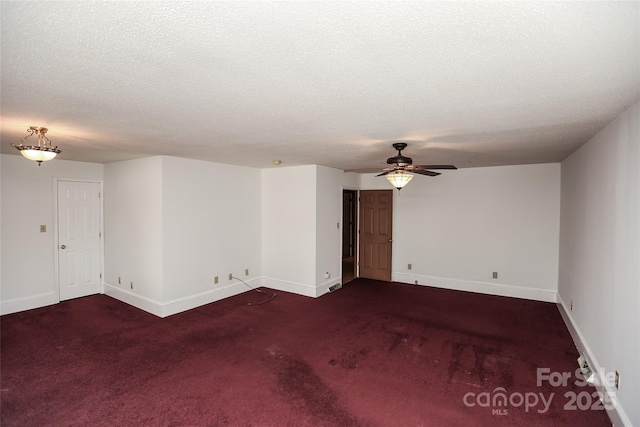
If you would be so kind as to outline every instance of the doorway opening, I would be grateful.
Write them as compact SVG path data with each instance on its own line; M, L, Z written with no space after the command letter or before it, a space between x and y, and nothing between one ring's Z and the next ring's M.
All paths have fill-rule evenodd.
M357 190L343 190L342 247L342 285L354 280L357 276L357 266L356 262L357 244Z

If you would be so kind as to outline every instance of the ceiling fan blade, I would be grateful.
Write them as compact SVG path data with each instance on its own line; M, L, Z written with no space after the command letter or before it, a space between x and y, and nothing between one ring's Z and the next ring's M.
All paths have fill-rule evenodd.
M389 173L398 172L414 173L434 177L440 175L441 173L432 171L431 169L452 170L458 169L453 165L413 165L411 158L402 155L402 150L407 147L407 143L401 142L397 142L393 144L394 149L398 150L397 156L387 159L387 168L382 169L382 173L377 174L376 177L388 175ZM371 169L351 169L344 172L355 172L362 173L379 172L379 170Z
M414 173L419 174L430 176L437 176L441 174L441 173L431 171L427 170L420 170L414 169L416 170L411 170L410 173Z
M457 167L453 165L414 165L414 168L425 169L448 169L453 170L457 169Z
M360 173L374 173L378 172L382 169L383 170L390 170L390 169L386 163L380 162L381 167L373 168L367 168L347 169L343 171L345 172Z

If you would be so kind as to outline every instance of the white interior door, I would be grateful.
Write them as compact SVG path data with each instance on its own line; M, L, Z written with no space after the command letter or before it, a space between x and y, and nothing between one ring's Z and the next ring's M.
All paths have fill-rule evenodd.
M100 184L95 182L58 181L58 264L60 301L100 293L101 271Z

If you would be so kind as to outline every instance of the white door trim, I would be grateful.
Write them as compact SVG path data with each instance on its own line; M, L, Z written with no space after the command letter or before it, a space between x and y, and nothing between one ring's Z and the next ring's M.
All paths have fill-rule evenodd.
M104 274L104 223L103 180L76 178L53 177L53 199L54 203L53 210L53 233L54 269L54 289L58 304L60 301L59 252L58 250L59 246L58 205L58 186L59 182L75 182L98 183L100 187L99 228L101 234L100 245L100 272L101 276L100 285L100 293L104 293L104 285L105 281Z

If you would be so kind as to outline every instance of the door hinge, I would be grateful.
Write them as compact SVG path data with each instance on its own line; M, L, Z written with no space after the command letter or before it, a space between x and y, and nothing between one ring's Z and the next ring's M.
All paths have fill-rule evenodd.
M101 198L101 192L98 192L98 198Z
M100 273L100 279L102 279L102 273Z
M103 237L102 236L102 234L100 231L99 233L99 238Z

